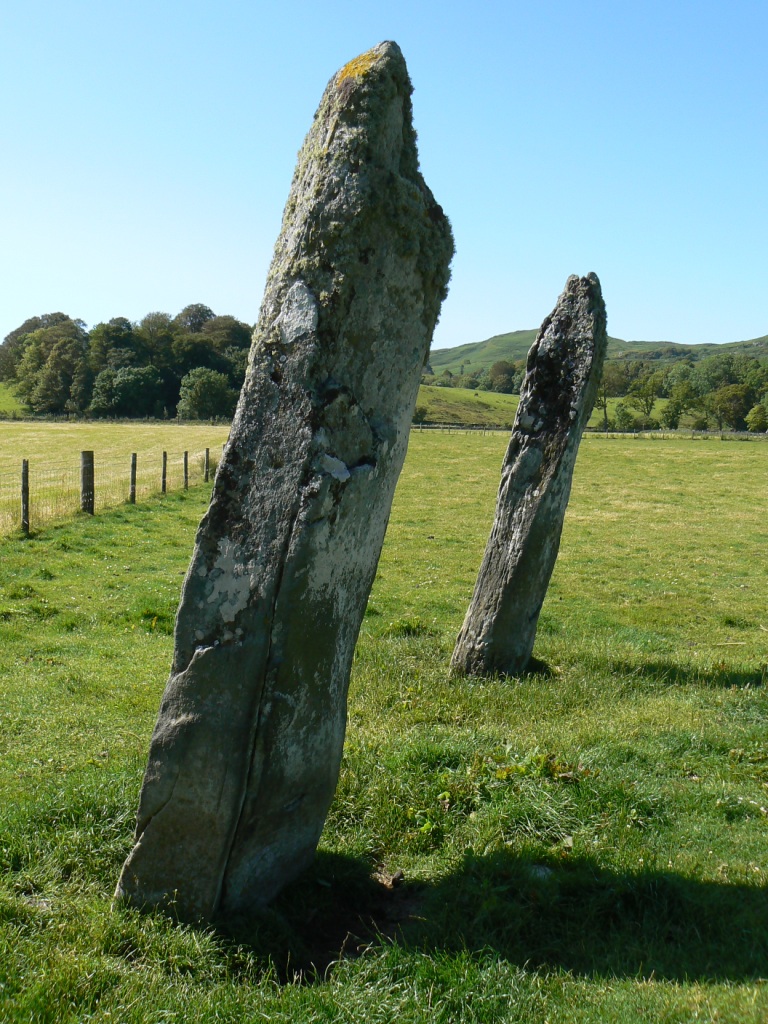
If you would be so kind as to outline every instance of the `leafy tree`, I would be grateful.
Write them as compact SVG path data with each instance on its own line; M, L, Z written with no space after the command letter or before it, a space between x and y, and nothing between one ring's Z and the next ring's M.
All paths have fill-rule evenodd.
M173 320L173 326L183 332L194 333L200 333L206 323L214 319L215 315L211 309L203 304L198 303L186 306Z
M165 312L151 312L146 315L135 328L134 332L143 344L146 355L146 362L159 369L170 368L173 364L172 346L176 335L171 317Z
M84 367L79 364L86 362L88 337L82 322L67 318L50 326L37 329L23 338L23 353L16 368L17 389L20 396L38 413L58 413L81 407L81 403L88 398L82 393L89 383L89 379ZM72 387L77 378L76 395L72 395Z
M104 368L95 379L89 410L91 414L97 417L114 416L116 403L114 382L117 371L111 368Z
M706 408L714 417L720 430L725 425L735 430L742 430L746 427L745 418L751 407L749 386L742 384L729 384L721 387L712 393L706 396Z
M598 387L596 399L596 406L603 411L603 429L607 430L609 425L608 414L608 399L625 394L626 384L626 376L624 367L615 362L605 362L603 372Z
M93 395L90 407L91 414L98 417L146 417L158 414L162 408L162 392L163 382L159 371L153 365L142 367L124 367L117 370L106 368L97 376L93 389Z
M231 384L239 393L244 381L247 368L249 349L229 347L223 354L228 366L227 373Z
M519 390L520 382L516 372L515 364L505 360L499 360L492 365L489 371L489 379L491 390L497 393L512 394Z
M0 380L12 381L16 379L16 368L22 357L24 350L26 337L34 332L44 328L52 327L65 322L72 322L69 316L60 312L29 318L19 327L10 332L5 338L0 348Z
M64 411L68 401L77 363L83 356L82 348L78 345L73 351L71 339L62 339L55 344L36 377L35 388L29 396L29 402L33 410L38 413L58 413Z
M745 354L736 354L733 358L733 373L735 377L735 382L746 386L754 395L758 395L768 390L768 366L762 364L756 359Z
M746 423L747 427L750 432L764 432L768 431L768 410L764 403L759 403L750 410L746 417Z
M72 380L69 397L65 403L65 412L70 413L81 413L87 409L91 398L94 378L86 357L82 357L76 363Z
M200 333L205 336L219 353L231 348L249 350L252 338L252 327L230 315L214 316L205 322L202 327Z
M116 369L123 366L144 364L147 360L148 352L140 336L135 334L132 323L124 317L111 318L107 323L99 323L91 330L89 340L89 364L95 376L108 366Z
M671 387L667 404L661 415L661 420L664 425L672 429L677 429L682 416L701 407L701 401L689 377L688 379L680 379Z
M181 382L180 395L177 410L178 418L189 419L206 419L220 417L229 417L233 414L237 401L238 393L230 387L226 375L208 368L199 367L186 374Z
M165 312L150 312L136 325L123 316L96 325L88 335L84 324L60 312L31 318L8 335L0 349L0 378L15 382L17 395L39 413L80 412L87 409L95 416L144 416L177 409L182 378L191 371L203 367L226 376L229 388L236 392L243 383L251 340L251 327L231 315L215 316L209 307L193 303L172 318Z
M651 414L661 390L664 375L658 371L646 372L636 378L629 387L627 394L627 404L638 410L641 416L642 426L648 426L651 419Z
M637 429L638 424L634 414L625 402L618 402L616 408L616 427L621 432L627 432Z
M142 367L126 367L117 371L114 380L114 390L116 415L130 417L146 417L155 415L162 410L162 378L156 367L150 365Z
M725 386L739 383L733 356L730 352L724 352L707 357L694 367L691 376L692 383L700 396L710 394Z
M209 339L201 333L184 333L176 336L172 344L173 362L174 368L179 377L183 377L191 370L197 367L203 367L225 373L229 368L229 363L226 357L214 348Z

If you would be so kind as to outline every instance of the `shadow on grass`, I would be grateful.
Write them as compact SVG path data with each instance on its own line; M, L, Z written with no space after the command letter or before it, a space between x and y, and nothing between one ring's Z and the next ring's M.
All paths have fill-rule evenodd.
M468 856L459 870L433 884L413 884L380 874L371 875L363 861L320 853L313 869L287 891L258 919L233 925L228 934L271 958L283 978L311 980L321 979L335 961L360 954L367 947L389 943L424 952L492 951L514 965L564 970L586 976L651 976L671 980L747 980L768 975L768 891L747 885L692 881L669 871L622 875L603 869L590 859L573 857L544 865L501 852L487 857Z
M525 670L525 675L534 675L546 678L552 677L553 671L550 665L545 661L531 656Z
M629 677L641 677L660 683L675 685L693 685L714 688L742 688L763 686L766 682L766 668L737 668L725 666L704 670L664 660L646 660L635 662L609 659L608 666L613 674Z

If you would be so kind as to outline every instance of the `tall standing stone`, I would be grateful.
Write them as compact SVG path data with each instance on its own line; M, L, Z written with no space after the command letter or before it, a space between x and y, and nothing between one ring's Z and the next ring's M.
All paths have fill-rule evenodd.
M407 70L398 46L388 41L346 64L329 83L300 154L268 278L242 393L207 513L200 526L177 617L173 665L155 728L139 806L135 845L123 868L115 896L134 905L170 905L182 919L209 919L259 907L311 862L337 781L345 729L347 689L354 647L378 561L396 482L404 459L421 373L447 284L453 247L449 223L419 173Z
M579 442L592 410L607 345L605 309L597 276L591 273L586 277L570 276L552 314L544 321L528 356L526 372L512 435L502 468L495 518L472 598L452 656L452 671L471 675L524 672L532 653L539 615L557 555Z

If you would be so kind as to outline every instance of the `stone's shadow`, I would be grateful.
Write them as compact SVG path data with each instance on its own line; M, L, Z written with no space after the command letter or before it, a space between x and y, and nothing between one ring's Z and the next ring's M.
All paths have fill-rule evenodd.
M590 858L571 855L544 863L502 852L481 857L468 854L459 869L435 883L409 883L380 871L372 874L364 861L321 852L314 866L255 920L239 922L226 929L232 938L268 953L283 980L310 982L323 979L336 961L361 955L368 947L389 943L424 952L492 951L505 960L521 966L568 971L582 976L650 977L668 980L731 981L753 980L768 975L768 890L756 886L690 880L672 872L647 871L625 875L601 868Z
M371 870L370 861L319 851L313 866L258 914L215 922L218 929L231 940L247 946L268 959L282 982L311 984L324 979L331 968L340 960L358 956L368 947L396 937L399 929L415 917L422 889L401 884L401 874L389 875L382 870Z
M542 864L501 852L484 857L466 856L461 868L432 887L425 900L419 943L436 949L491 948L509 962L566 970L580 975L654 976L671 980L740 979L764 976L768 970L768 891L755 886L689 880L673 872L643 871L636 874L618 873L599 866L592 858L569 855ZM460 937L450 934L448 920L463 921Z
M544 678L552 677L554 673L552 668L547 662L533 656L531 656L523 674L540 676Z
M768 674L768 667L756 668L732 668L726 667L703 670L696 669L691 666L663 660L649 660L642 663L611 659L606 663L612 674L646 678L663 683L681 685L701 685L722 689L756 687L765 685Z

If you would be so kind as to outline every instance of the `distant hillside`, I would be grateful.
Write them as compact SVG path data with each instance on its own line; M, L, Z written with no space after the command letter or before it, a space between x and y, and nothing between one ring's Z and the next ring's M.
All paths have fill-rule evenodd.
M536 330L522 330L494 336L486 340L431 352L429 362L436 376L446 370L459 374L463 363L465 371L489 368L495 361L504 360L512 362L524 359L536 336ZM695 361L719 352L739 352L752 357L768 357L768 335L755 339L718 345L707 343L695 345L685 345L668 342L630 341L609 337L608 359L631 359L658 360L662 365L688 357Z

